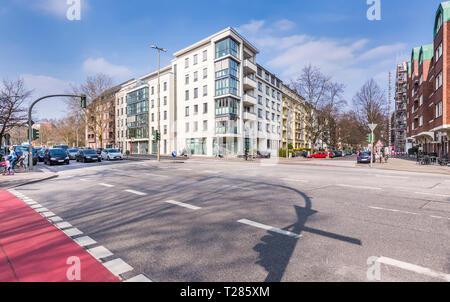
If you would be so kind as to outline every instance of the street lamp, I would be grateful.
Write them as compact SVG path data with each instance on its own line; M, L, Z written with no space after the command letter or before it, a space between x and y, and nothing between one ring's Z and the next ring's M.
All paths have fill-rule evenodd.
M156 49L158 52L158 86L157 90L158 95L157 106L158 109L157 114L157 135L153 134L156 138L157 142L157 159L159 163L160 161L160 146L161 148L160 141L161 140L160 133L160 52L163 51L163 52L167 52L167 50L163 48L160 48L152 44L151 48Z
M373 164L372 166L373 160L373 151L374 135L374 131L377 126L377 124L372 123L368 125L368 126L371 131L371 143L370 141L371 145L370 144L371 148L371 153L370 157L371 157L370 167L372 168Z

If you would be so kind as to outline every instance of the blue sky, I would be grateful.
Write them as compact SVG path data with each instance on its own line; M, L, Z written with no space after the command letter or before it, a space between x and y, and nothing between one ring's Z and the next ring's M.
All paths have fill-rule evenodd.
M369 7L365 0L284 0L276 1L230 0L200 1L81 0L82 12L80 21L70 21L66 18L67 0L0 0L0 79L23 77L29 89L34 89L36 97L49 93L68 92L70 85L83 82L87 76L102 72L111 75L117 83L155 71L156 61L155 52L148 47L154 43L170 50L162 58L162 64L169 64L173 53L214 33L229 26L236 28L261 51L257 61L287 82L295 78L305 64L311 63L318 66L326 73L346 85L345 99L350 103L354 94L365 81L373 76L387 90L388 71L395 69L396 62L409 58L411 47L432 42L432 33L435 13L440 0L381 0L381 21L368 21L365 15ZM50 118L61 117L66 114L66 107L61 101L53 100L37 105L38 118Z

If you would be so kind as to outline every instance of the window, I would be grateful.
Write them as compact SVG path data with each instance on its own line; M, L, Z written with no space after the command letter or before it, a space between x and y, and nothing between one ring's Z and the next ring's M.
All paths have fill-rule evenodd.
M198 80L198 72L196 72L198 71L194 72L194 82L197 82Z
M185 77L185 84L188 85L189 83L189 75L188 73Z
M198 113L198 105L194 105L194 115L197 115Z
M437 24L435 32L436 35L438 31L439 31L443 24L443 17L442 12L439 12L439 14L437 18Z
M266 120L270 120L270 114L267 110L266 113Z
M270 80L270 74L266 72L265 73L265 80L269 82Z
M189 66L189 58L186 58L185 61L185 68L188 68Z
M262 88L262 83L260 82L258 82L258 89L261 93L263 91Z
M270 102L268 98L266 98L266 107L270 108Z
M196 55L198 54L194 55L194 60L193 65L197 65L198 63L198 55Z
M206 114L208 111L208 105L209 104L205 103L203 105L203 114Z
M258 116L259 118L263 118L263 110L262 109L258 109Z
M203 131L207 131L208 129L208 122L209 121L205 120L203 122Z
M154 113L152 113L151 116L151 121L154 122Z
M203 52L203 61L207 61L207 50L206 50L204 51Z
M186 90L185 93L185 100L188 101L189 99L189 90Z
M151 100L151 108L154 108L154 100Z
M275 119L275 115L276 114L272 113L272 121L276 120Z
M269 95L270 97L270 90L269 86L266 86L266 95Z
M436 78L436 90L437 90L442 86L443 82L443 76L441 71L438 76Z
M198 130L198 123L196 120L194 123L194 130L192 131L197 132Z
M258 131L262 131L262 123L260 122L258 122Z
M443 113L443 109L442 105L443 105L442 101L437 104L436 105L436 118L441 117Z
M189 123L186 123L185 126L185 131L188 132L189 132Z
M239 58L239 45L236 41L231 38L227 38L225 39L220 41L216 43L216 52L215 59L225 56L229 54L237 58Z
M197 99L198 97L198 88L195 88L194 91L194 99Z
M204 87L203 85L203 96L207 96L208 92L208 88L206 84Z
M167 82L164 82L163 86L163 90L166 91L167 91Z
M436 47L435 56L435 62L437 62L442 55L443 46L442 41L438 47L437 49Z
M154 87L155 86L151 87L151 94L154 95Z
M423 116L420 116L419 121L419 126L420 128L423 124Z
M422 84L423 82L423 75L420 76L419 84Z
M189 115L189 106L185 107L185 116L188 117Z
M258 103L259 105L263 105L262 96L260 95L258 95Z
M207 78L207 74L208 74L207 68L204 68L203 71L203 79L206 79Z
M166 106L167 104L167 96L164 96L163 101L163 105Z
M421 95L419 99L419 105L420 107L423 103L423 95Z
M164 120L167 120L167 111L164 111Z
M168 131L166 130L168 129L166 124L165 126L164 124L164 135L166 135Z

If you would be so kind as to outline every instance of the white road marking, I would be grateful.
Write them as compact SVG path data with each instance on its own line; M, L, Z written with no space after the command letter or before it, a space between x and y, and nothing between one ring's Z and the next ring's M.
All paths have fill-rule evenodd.
M294 179L286 178L281 179L284 181L299 182L307 183L310 181L304 180Z
M141 274L139 275L138 275L132 278L126 280L123 282L136 282L134 283L138 282L140 283L141 282L152 282L152 281L142 274Z
M192 171L192 169L186 168L181 168L176 170L180 171ZM140 274L139 276L141 276Z
M430 217L440 219L450 219L450 218L447 218L439 216L430 215Z
M84 236L84 237L75 238L74 241L81 246L86 246L91 245L97 243L97 242L88 236Z
M86 179L82 178L81 177L80 181L84 182L88 181Z
M44 212L40 214L46 218L55 216L56 215L52 212Z
M58 216L53 216L55 217L51 217L48 219L54 223L63 221L63 220L62 218Z
M450 195L439 194L431 193L419 192L415 192L415 194L428 195L443 197L450 197Z
M36 209L40 208L44 208L39 204L34 204L36 205L31 205L30 207L36 210Z
M45 168L41 168L41 171L46 172L53 172L51 171L50 170Z
M31 206L33 205L37 205L38 203L34 201L30 202L27 202L25 203Z
M61 230L68 236L71 237L83 234L84 233L79 230L80 229L74 228L72 228L70 229Z
M244 224L269 231L274 232L291 237L298 238L302 237L300 236L302 235L297 234L287 231L277 228L259 223L250 220L244 219L242 219L237 222Z
M39 208L35 209L36 211L40 213L44 212L48 212L49 210L47 208L41 207L43 208Z
M147 195L147 194L142 192L131 190L125 190L123 191L138 195L143 196Z
M198 210L202 208L200 207L194 206L189 204L176 201L172 200L169 200L164 202L171 204L172 204L183 207L188 208L194 210Z
M382 189L377 187L363 186L358 186L342 184L338 184L335 186L344 187L360 189L378 190L380 190Z
M200 172L212 174L216 174L221 173L219 171L205 170L204 171L200 171Z
M405 213L406 214L419 215L418 213L410 212L401 210L393 209L384 208L378 207L369 206L369 208L379 210L381 210L395 212Z
M431 270L431 269L412 264L396 260L391 258L383 257L378 257L377 262L396 267L424 275L445 280L445 281L450 282L450 274L448 274Z
M376 174L375 177L384 178L392 178L405 179L409 179L409 177L405 176L400 176L386 175L382 175Z
M107 269L111 271L114 275L119 276L119 275L129 271L133 270L133 268L121 259L119 258L107 262L102 264L107 268Z
M104 247L103 246L100 246L87 250L91 255L97 259L107 258L108 257L113 255L113 253Z
M60 222L62 223L57 223L56 226L61 229L69 228L73 226L70 223L66 222Z
M170 177L165 175L160 175L156 174L146 173L147 176L160 177L165 178Z
M99 183L99 185L110 188L113 187L115 186L113 185L112 185L104 183Z

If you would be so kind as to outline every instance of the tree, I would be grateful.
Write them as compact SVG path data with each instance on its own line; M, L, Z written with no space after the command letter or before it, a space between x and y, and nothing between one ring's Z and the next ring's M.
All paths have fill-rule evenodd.
M388 140L387 136L389 127L389 105L384 92L373 79L370 79L362 86L359 92L357 92L353 99L354 108L356 112L356 116L360 124L365 126L367 132L369 131L368 124L373 123L378 125L374 132L375 134L376 140L381 139L385 144Z
M87 77L86 83L76 86L72 86L72 93L75 95L86 95L87 99L87 109L81 108L79 98L68 98L68 103L70 114L73 118L74 125L76 130L76 143L78 147L80 141L85 141L85 130L86 128L94 132L100 140L99 134L103 137L103 132L99 131L105 128L106 121L102 122L98 117L110 112L109 111L98 110L91 104L95 101L99 99L102 94L113 86L113 81L111 77L100 73L96 75ZM114 108L110 108L114 112ZM84 131L80 131L81 128Z
M337 122L337 127L339 134L339 138L343 146L359 149L358 148L362 145L366 143L366 130L367 126L360 124L355 111L351 110L340 115Z
M341 84L333 82L330 77L323 74L318 67L308 65L303 68L301 75L291 84L291 88L301 95L305 98L305 106L304 110L305 116L305 126L306 138L309 143L309 147L311 147L320 140L330 143L331 131L334 124L334 117L346 102L341 98L345 87Z
M14 81L4 79L0 88L0 145L1 147L4 135L16 127L24 126L27 120L26 110L24 107L24 103L31 94L31 91L26 90L23 79L19 79Z

